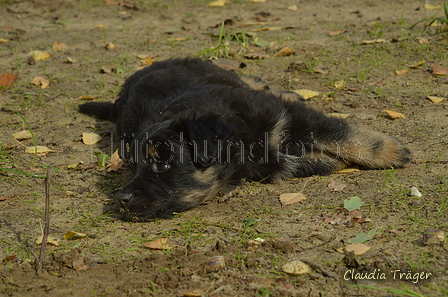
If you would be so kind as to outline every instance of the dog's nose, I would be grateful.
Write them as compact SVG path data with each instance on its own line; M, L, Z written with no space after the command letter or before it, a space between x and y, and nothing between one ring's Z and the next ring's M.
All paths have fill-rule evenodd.
M127 204L133 199L134 195L135 194L129 193L120 193L117 195L117 199L119 203L120 203L122 207L126 207Z

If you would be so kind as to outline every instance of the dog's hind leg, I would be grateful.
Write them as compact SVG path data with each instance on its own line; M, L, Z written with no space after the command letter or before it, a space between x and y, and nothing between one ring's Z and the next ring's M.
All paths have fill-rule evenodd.
M116 119L115 108L114 103L108 102L90 102L83 104L79 105L79 111L88 115L96 117L100 119L107 120L114 122L116 121Z

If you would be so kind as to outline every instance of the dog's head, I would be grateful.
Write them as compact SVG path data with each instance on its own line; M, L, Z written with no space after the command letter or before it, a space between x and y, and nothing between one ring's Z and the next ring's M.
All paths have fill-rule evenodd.
M121 187L117 195L125 219L142 221L157 218L168 218L175 214L197 206L206 200L212 198L221 188L226 178L223 174L226 163L221 161L224 145L232 137L233 131L226 126L220 121L218 116L209 115L200 117L171 119L157 123L148 127L135 137L130 147L130 161L133 166L133 172L131 177L125 185Z

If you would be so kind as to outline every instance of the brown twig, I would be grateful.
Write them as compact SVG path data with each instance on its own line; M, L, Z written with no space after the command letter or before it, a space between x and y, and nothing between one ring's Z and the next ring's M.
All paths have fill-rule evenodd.
M50 219L50 166L48 166L46 175L45 184L46 197L45 204L45 223L43 232L43 236L41 246L39 257L37 263L36 269L38 274L40 273L42 269L42 265L47 245L47 241L49 233Z
M307 264L313 268L320 271L322 274L328 277L330 277L336 280L340 279L338 277L338 276L326 270L321 266L315 263L305 259L301 259L301 261Z

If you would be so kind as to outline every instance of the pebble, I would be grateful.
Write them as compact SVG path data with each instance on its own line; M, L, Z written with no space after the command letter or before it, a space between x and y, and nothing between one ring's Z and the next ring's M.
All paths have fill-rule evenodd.
M422 197L422 195L419 191L414 185L412 188L411 186L411 195L414 196L418 197Z

